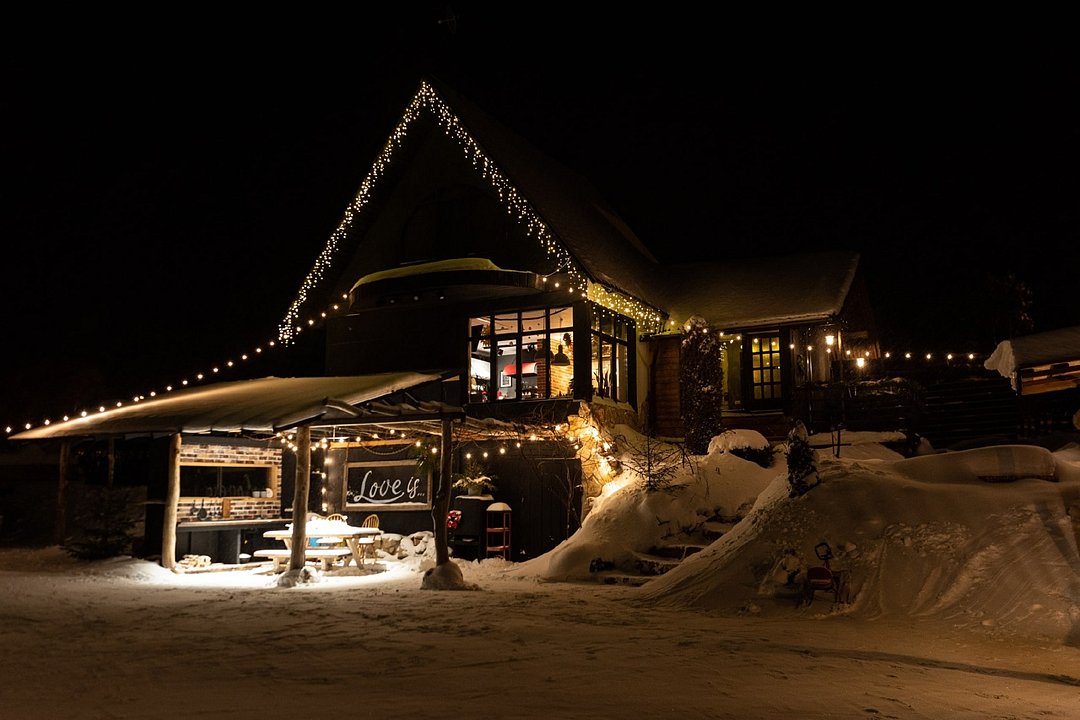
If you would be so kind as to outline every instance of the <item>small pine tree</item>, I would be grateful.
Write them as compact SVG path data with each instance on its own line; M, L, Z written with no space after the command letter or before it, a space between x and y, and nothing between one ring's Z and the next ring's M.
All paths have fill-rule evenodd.
M131 516L132 492L129 488L87 486L81 507L74 519L76 534L67 540L64 548L71 556L85 560L94 560L115 557L130 553L132 547L134 522Z
M627 451L622 463L628 469L642 478L644 487L647 492L655 492L666 489L677 472L687 463L688 459L680 446L663 443L648 436L644 436L640 443L632 441L625 436L621 435L615 438L619 446Z
M723 345L718 332L711 332L705 320L699 316L694 316L686 323L680 359L680 393L683 418L686 425L685 439L688 451L693 454L701 455L706 453L711 439L723 431L722 415L723 377L722 361Z
M787 462L789 488L789 497L796 497L807 493L815 483L816 473L816 466L814 460L814 452L809 443L805 427L798 421L787 436L788 445Z

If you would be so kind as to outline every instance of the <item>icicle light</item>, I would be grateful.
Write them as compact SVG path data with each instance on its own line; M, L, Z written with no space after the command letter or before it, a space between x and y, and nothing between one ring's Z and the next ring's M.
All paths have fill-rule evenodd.
M559 270L568 274L568 292L635 319L645 328L652 328L663 323L663 315L656 310L617 291L605 288L589 281L571 254L557 239L529 202L511 183L468 132L461 121L428 83L422 81L418 90L374 162L354 199L347 208L339 225L331 234L279 326L279 340L285 343L293 342L300 329L301 309L330 269L339 247L370 200L377 183L386 173L395 153L404 143L409 130L424 110L431 113L446 135L458 142L473 166L489 183L510 215L525 229L527 236L535 237Z

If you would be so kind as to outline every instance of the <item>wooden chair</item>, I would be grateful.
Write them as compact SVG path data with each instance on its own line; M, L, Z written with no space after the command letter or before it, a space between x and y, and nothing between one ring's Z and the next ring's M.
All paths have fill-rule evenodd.
M362 557L366 558L370 552L369 549L373 549L375 542L375 536L361 536L358 541L362 548ZM361 523L361 527L372 528L378 528L380 527L378 514L372 513L365 517Z
M333 537L326 537L320 542L320 546L331 548L343 548L347 546L344 539ZM325 517L325 521L338 521L348 524L348 518L344 514L338 513L333 513Z

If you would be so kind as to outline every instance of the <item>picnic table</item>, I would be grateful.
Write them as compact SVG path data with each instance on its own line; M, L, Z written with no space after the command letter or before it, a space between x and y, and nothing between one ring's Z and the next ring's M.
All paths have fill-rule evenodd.
M376 537L381 534L380 528L353 526L338 520L313 519L306 522L305 559L319 562L323 570L329 570L339 559L346 566L353 560L359 568L363 566L366 546L373 544ZM285 528L266 531L263 537L282 540L285 548L256 550L255 556L272 559L274 571L283 570L291 558L293 533L291 524Z

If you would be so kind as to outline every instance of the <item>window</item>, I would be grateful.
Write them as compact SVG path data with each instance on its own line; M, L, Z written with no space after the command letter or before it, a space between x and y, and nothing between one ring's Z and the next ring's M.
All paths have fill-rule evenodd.
M182 465L180 469L180 496L211 497L250 496L253 491L267 490L270 486L270 467L245 465L239 466L197 465Z
M761 401L780 400L782 396L781 389L781 339L779 335L753 336L750 341L749 349L751 372L751 392L754 401Z
M634 326L631 320L596 308L593 316L591 338L591 365L593 392L597 396L611 399L620 402L630 402L630 339L634 333Z
M570 397L572 393L573 365L573 312L570 306L507 312L471 318L469 339L470 367L469 402L495 402Z

